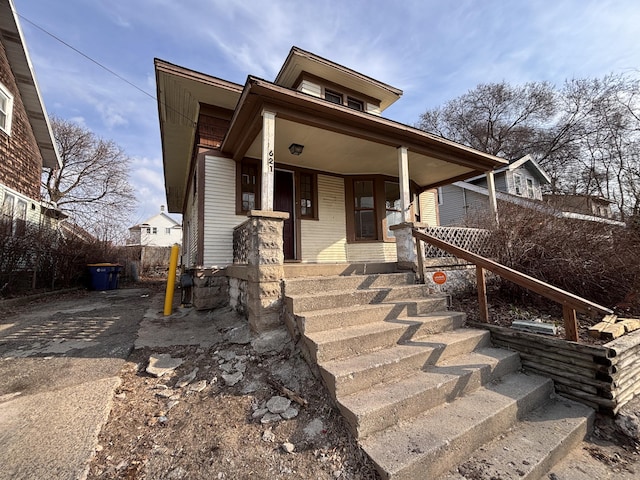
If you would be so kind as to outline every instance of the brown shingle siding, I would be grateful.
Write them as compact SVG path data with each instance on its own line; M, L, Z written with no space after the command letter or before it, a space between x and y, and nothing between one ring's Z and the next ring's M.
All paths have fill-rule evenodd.
M35 139L15 78L8 61L4 47L0 43L0 82L13 96L13 108L11 132L10 136L0 130L0 182L8 187L33 199L40 199L40 180L42 169L42 158Z

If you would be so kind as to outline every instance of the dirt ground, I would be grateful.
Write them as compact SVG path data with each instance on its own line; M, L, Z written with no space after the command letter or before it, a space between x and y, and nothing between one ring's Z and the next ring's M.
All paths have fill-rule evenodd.
M88 479L377 479L378 475L369 459L361 452L317 375L307 364L292 341L260 342L244 328L238 328L238 319L232 311L223 309L212 312L184 311L165 320L142 320L138 336L144 333L145 321L163 335L164 342L134 349L121 372L122 383L116 392L108 421L101 431L97 448L88 473ZM631 479L640 477L640 446L621 434L611 418L598 417L593 434L577 451L579 467L590 478ZM150 356L166 353L183 361L175 370L160 377L147 373ZM188 321L215 327L205 335L186 341L173 334ZM278 417L264 410L273 403L274 396L289 407ZM551 480L573 480L549 474ZM20 307L15 307L13 313L19 313Z
M134 349L122 373L122 384L116 394L108 422L100 434L99 445L89 471L88 479L264 479L287 478L322 479L379 479L368 458L360 451L336 409L332 405L323 386L302 358L291 341L260 346L247 330L238 332L235 314L226 309L210 313L188 312L187 317L214 322L218 332L212 346L184 345ZM146 372L150 356L166 353L184 362L172 372L158 378ZM288 402L287 392L293 399L286 415L294 418L272 420L263 411L271 397L283 397ZM195 371L193 378L183 387L176 386L181 378Z

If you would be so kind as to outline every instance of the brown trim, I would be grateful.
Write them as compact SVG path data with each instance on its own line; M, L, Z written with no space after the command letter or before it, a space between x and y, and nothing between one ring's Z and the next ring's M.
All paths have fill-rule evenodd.
M342 95L343 97L343 105L345 105L346 98L349 97L368 103L380 108L381 100L369 96L344 86L317 76L307 72L302 72L299 77L294 88L297 89L303 80L307 80L321 87L322 93L326 89Z
M378 242L391 243L395 243L395 237L388 237L386 234L386 214L385 191L385 182L395 182L399 183L399 178L385 175L355 175L351 176L344 176L345 188L345 201L346 235L347 243L374 243ZM376 218L376 239L356 239L355 230L355 203L353 182L360 180L372 180L374 183L374 206ZM411 196L417 195L417 185L411 181L410 186ZM412 204L411 211L412 216L415 217L415 208Z

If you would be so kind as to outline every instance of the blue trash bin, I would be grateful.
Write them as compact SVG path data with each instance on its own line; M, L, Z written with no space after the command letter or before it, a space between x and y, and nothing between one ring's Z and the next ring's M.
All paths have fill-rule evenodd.
M118 287L118 276L121 266L116 264L104 263L98 264L89 264L88 266L91 284L91 289L99 291L117 289Z

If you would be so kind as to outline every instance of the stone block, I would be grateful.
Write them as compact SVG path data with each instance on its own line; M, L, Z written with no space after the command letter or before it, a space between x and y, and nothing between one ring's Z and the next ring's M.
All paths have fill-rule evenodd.
M247 276L248 280L252 282L280 282L284 276L284 270L282 265L276 264L266 265L262 264L248 269Z

